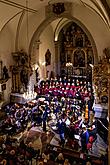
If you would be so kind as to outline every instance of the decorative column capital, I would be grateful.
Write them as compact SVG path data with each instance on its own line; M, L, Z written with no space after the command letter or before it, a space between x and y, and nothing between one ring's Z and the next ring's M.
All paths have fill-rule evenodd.
M41 42L40 40L36 41L35 41L33 45L33 48L39 49L39 44L40 46Z

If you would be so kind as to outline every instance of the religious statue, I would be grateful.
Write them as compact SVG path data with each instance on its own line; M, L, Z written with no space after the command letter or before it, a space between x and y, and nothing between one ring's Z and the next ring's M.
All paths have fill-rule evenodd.
M39 74L38 67L35 71L36 77L36 82L40 81L39 80Z
M83 47L83 39L81 29L78 27L77 29L75 38L76 42L76 47Z
M105 48L103 52L104 52L105 56L105 59L107 59L107 62L110 62L110 48Z
M9 77L8 70L6 66L4 66L3 69L3 79L8 79Z
M24 68L23 68L20 73L20 79L22 84L24 85L25 89L26 91L27 89L29 79L28 74L28 70L27 70Z
M51 53L49 49L47 49L47 51L45 55L46 66L51 64Z

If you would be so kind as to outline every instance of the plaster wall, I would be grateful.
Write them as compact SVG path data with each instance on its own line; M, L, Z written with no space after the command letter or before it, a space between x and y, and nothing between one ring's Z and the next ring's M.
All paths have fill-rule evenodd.
M110 30L105 24L102 20L100 16L94 12L89 9L85 7L85 10L84 7L80 6L75 6L77 7L73 8L73 12L72 14L86 26L88 30L91 34L95 42L98 54L98 56L102 56L103 55L103 51L106 47L110 47Z
M23 19L19 30L20 30L19 37L18 48L19 50L23 49L28 52L28 49L30 41L35 31L45 18L45 11L43 7L41 10L34 14L32 14L28 13L28 17L27 19L27 14L26 12Z
M110 30L105 24L101 18L100 16L90 9L84 6L80 5L73 5L72 12L73 22L75 18L81 22L88 30L94 39L98 54L98 56L102 56L103 54L103 50L108 47L110 47ZM17 16L16 19L14 19L5 26L0 33L0 60L4 61L3 62L3 65L7 65L8 70L13 63L13 62L11 54L15 49L15 41L16 31L18 23L19 18ZM54 71L55 57L54 36L54 32L56 24L57 23L53 22L51 27L51 21L49 25L45 27L45 23L41 30L41 32L40 39L41 43L39 47L39 54L40 70L40 74L41 78L45 78L46 76L46 69L44 64L43 66L45 59L45 54L47 50L48 49L49 49L52 55L51 61L51 65L46 68L51 72L53 69ZM35 14L29 14L28 21L28 45L27 42L27 29L26 14L22 22L20 29L20 34L18 40L18 48L21 49L28 51L28 47L32 37L35 31L39 26L46 18L45 11L45 7L43 7L39 9L39 11ZM9 93L11 92L11 78L7 83L8 88L5 92L4 90L4 96L5 100L8 100ZM11 72L9 72L9 75L11 75ZM68 16L69 18L69 13Z
M12 77L10 69L10 67L13 63L13 60L11 54L14 49L14 38L15 40L13 33L10 29L10 27L6 26L2 32L0 34L0 61L2 61L4 67L5 66L7 67L10 78L6 83L6 90L3 91L4 95L4 102L7 102L9 99L9 95L11 92L11 87L12 81L11 77Z
M55 59L55 53L54 38L54 33L52 27L49 25L48 25L41 35L40 38L41 43L39 49L39 62L41 67L41 71L42 69L40 76L41 74L41 78L45 78L46 76L46 70L49 71L49 76L50 74L50 72L53 71L55 66L54 67ZM51 65L48 65L46 68L45 63L45 56L47 49L49 49L51 53Z

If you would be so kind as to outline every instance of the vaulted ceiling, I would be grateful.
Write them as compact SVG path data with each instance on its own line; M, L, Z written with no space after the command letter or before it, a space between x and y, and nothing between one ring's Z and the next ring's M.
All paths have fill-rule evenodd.
M75 13L75 19L79 20L85 27L87 27L96 42L97 49L105 47L108 47L109 43L110 43L108 38L110 38L108 35L110 30L110 0L15 0L0 0L0 34L4 34L0 36L2 36L8 32L9 35L10 33L12 43L13 41L13 47L11 51L15 51L20 49L24 49L27 51L32 52L33 47L34 43L39 39L36 36L36 31L41 24L46 22L45 21L46 17L45 16L45 7L60 2L64 2L66 6L67 3L71 3L73 8L72 9L73 15L76 8ZM44 24L43 29L41 27L41 31L43 31L46 26L50 24L53 30L54 36L55 41L58 37L59 32L65 23L68 23L71 19L59 17L57 17L54 21L54 19L46 24ZM102 42L103 38L104 35L105 42ZM102 50L101 51L100 49L99 54L101 54ZM93 31L90 30L93 28ZM99 20L99 24L97 23ZM90 25L88 28L88 24ZM99 33L99 29L100 27L100 31ZM29 26L25 26L28 25L29 23ZM28 12L23 12L26 11ZM1 42L2 44L2 39Z
M75 4L73 5L82 5L88 8L97 14L100 15L101 19L103 19L103 20L106 24L110 26L110 0L102 0L104 1L98 0L15 0L0 0L0 29L2 29L5 25L7 23L11 20L18 14L23 11L24 8L26 11L28 7L28 11L32 14L37 14L38 11L45 6L49 4L51 4L57 2L70 2Z

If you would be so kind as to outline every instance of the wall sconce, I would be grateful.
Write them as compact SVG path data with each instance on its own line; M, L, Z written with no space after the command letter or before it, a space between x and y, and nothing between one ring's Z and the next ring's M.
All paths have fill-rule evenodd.
M66 65L66 67L74 66L73 65L71 62L67 62Z

